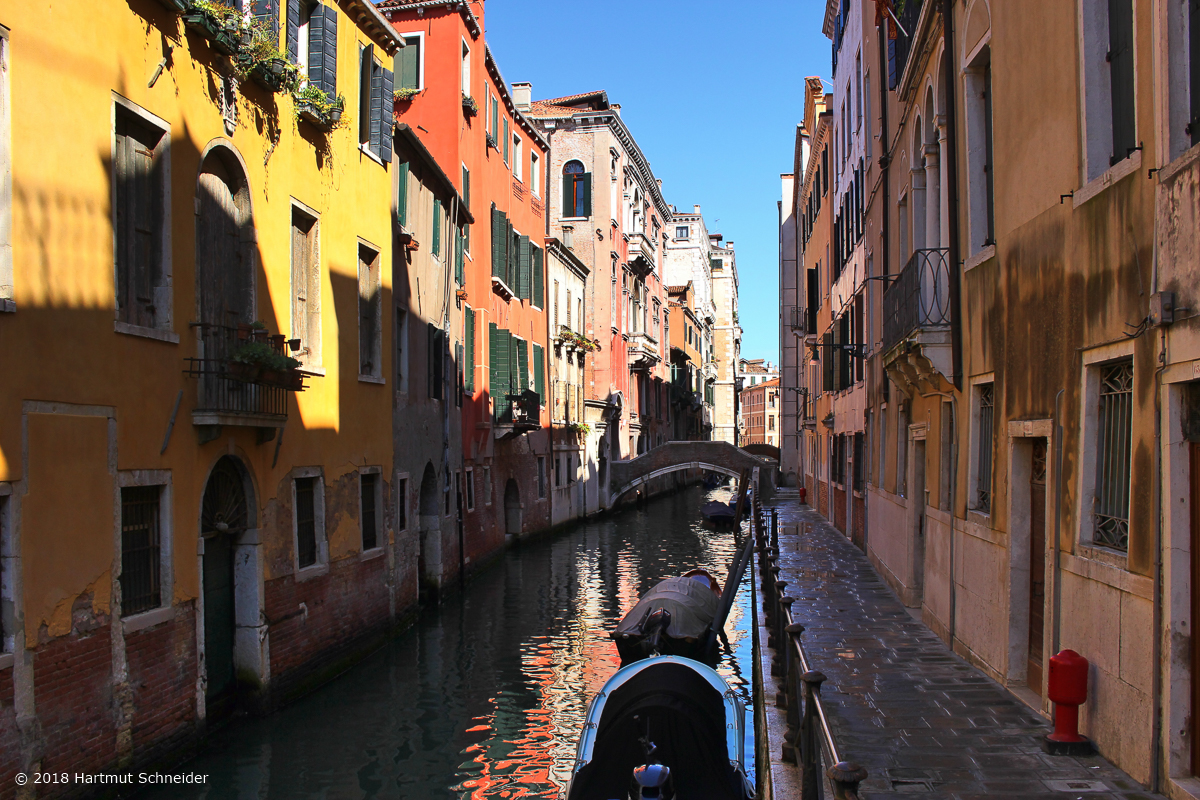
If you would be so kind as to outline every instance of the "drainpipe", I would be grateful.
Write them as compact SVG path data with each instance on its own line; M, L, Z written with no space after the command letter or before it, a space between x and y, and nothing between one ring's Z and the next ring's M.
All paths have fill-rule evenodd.
M1165 326L1160 329L1159 363L1155 372L1155 467L1152 491L1155 525L1154 542L1155 552L1154 579L1152 683L1151 772L1150 786L1152 791L1160 791L1162 780L1163 693L1162 666L1163 639L1165 634L1163 615L1163 525L1161 484L1163 479L1162 452L1162 376L1167 364L1167 341ZM1153 240L1152 271L1152 291L1158 293L1158 240L1156 231Z
M959 216L957 210L957 178L958 174L955 87L953 17L954 0L943 0L942 8L944 48L943 55L943 70L945 78L944 94L947 130L947 182L949 266L949 284L952 324L951 332L952 336L953 382L957 390L962 390L962 349L960 279L959 275L960 255Z
M1063 430L1060 402L1065 389L1060 389L1055 398L1055 452L1054 456L1055 484L1055 516L1053 558L1053 602L1052 655L1059 652L1061 637L1061 542Z

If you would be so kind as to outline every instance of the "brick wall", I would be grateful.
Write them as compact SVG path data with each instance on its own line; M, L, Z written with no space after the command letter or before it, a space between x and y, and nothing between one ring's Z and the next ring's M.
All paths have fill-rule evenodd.
M858 547L865 550L866 532L866 514L865 499L860 496L856 496L853 501L853 529L852 541Z
M355 555L332 563L327 573L299 581L291 574L268 582L265 586L266 616L269 622L269 642L272 696L284 697L305 677L349 655L366 639L383 633L391 623L386 578L387 557L380 556L363 560Z
M843 533L847 533L846 506L846 490L834 484L833 497L833 523L836 528Z
M14 776L21 768L20 736L16 721L14 702L13 669L9 667L0 671L0 798L15 797L15 785Z
M73 629L71 634L40 644L33 654L34 684L34 700L42 737L41 770L47 772L96 773L112 766L116 760L116 728L113 701L111 639L108 619L101 624Z
M153 627L127 634L125 638L129 681L133 698L132 741L135 761L143 762L179 746L194 732L197 719L196 698L197 667L195 603L190 601L177 607L175 619Z
M818 513L829 520L829 512L828 483L824 481L818 481Z

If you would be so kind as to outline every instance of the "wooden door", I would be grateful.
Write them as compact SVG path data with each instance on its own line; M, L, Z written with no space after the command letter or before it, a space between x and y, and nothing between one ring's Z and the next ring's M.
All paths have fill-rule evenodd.
M226 456L217 462L208 480L202 502L201 534L204 538L203 573L205 653L208 699L215 700L227 696L235 683L234 654L235 607L234 547L237 536L246 530L249 518L248 503L242 471L232 457Z
M233 326L254 321L253 285L254 281L250 250L243 234L249 222L249 203L245 180L238 171L230 170L215 152L206 158L198 180L198 204L196 254L196 276L200 321L213 325Z
M1034 439L1029 497L1030 542L1029 557L1030 584L1029 589L1029 613L1027 679L1028 686L1040 695L1042 691L1045 592L1046 584L1045 566L1046 542L1045 517L1047 446L1045 438Z

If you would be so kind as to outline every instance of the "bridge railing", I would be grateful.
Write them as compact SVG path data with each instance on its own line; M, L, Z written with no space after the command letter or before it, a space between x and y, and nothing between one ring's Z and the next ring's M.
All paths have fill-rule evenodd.
M779 679L775 703L778 708L786 709L786 729L782 746L782 758L786 763L795 764L801 771L801 800L819 800L822 796L821 768L824 763L831 765L824 771L838 800L858 800L858 786L869 774L864 767L846 760L832 729L821 696L821 685L827 677L813 667L800 639L805 627L794 620L791 610L795 598L785 595L786 581L780 579L777 508L764 511L755 492L751 520L763 594L764 613L768 630L768 646L776 651L771 664L771 674Z

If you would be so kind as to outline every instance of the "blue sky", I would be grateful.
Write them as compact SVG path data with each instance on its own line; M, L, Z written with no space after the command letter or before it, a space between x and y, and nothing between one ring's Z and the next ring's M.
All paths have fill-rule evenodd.
M778 361L778 255L777 202L780 198L780 173L791 172L795 127L803 118L803 78L811 74L830 78L830 42L821 33L825 0L773 0L759 3L657 0L573 0L491 0L487 6L487 40L507 81L531 81L535 100L601 89L622 106L622 115L662 183L666 201L684 211L699 203L710 230L734 241L740 280L740 321L744 331L742 356Z

